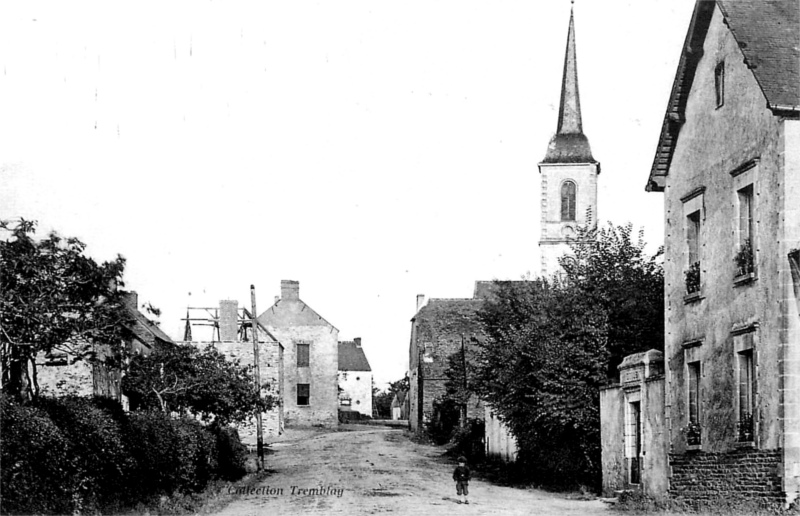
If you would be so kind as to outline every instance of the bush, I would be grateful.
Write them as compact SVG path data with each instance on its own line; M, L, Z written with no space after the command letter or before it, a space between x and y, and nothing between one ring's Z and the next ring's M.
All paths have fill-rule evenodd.
M25 406L0 396L0 423L2 427L0 438L0 485L3 495L0 501L0 514L69 514L77 512L103 513L122 512L141 502L145 506L158 506L160 495L188 495L201 490L221 476L229 481L241 478L245 474L246 449L241 443L236 430L229 428L207 428L193 419L174 419L162 412L125 413L115 401L73 397L39 399L35 405Z
M246 466L248 450L246 446L242 444L237 429L230 427L213 426L212 429L215 434L218 457L217 462L218 472L220 479L231 481L241 479L246 473Z
M76 509L83 510L98 509L104 512L127 502L121 498L126 493L129 479L135 468L135 462L124 444L119 421L114 419L110 413L99 408L91 399L71 396L63 398L40 398L38 404L60 430L69 443L67 450L71 458L77 465L76 477L79 482L79 498L82 506Z
M338 413L338 419L339 423L350 423L356 421L368 421L372 419L370 416L364 415L357 411L350 411L340 410Z
M464 427L458 427L453 434L447 454L453 457L463 456L467 458L470 464L482 463L485 458L484 433L485 424L483 420L474 418L468 420Z
M81 485L78 461L70 449L72 445L45 412L35 407L17 405L4 396L0 400L0 425L2 429L0 436L0 484L2 491L0 510L3 514L72 514L77 508L78 495Z
M127 437L127 443L133 454L138 460L138 470L135 477L134 486L141 496L164 494L170 494L175 491L188 492L201 490L208 482L216 477L217 467L216 439L199 422L189 419L174 419L161 412L140 412L130 414L130 431Z

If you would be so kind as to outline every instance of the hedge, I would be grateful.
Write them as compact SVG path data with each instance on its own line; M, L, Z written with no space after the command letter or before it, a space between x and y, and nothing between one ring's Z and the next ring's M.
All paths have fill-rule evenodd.
M33 405L21 405L0 396L0 484L3 495L0 501L0 512L4 514L66 514L78 512L119 512L140 502L146 503L163 495L202 491L211 481L221 478L234 481L245 474L243 447L236 432L223 428L208 428L193 419L176 419L159 412L149 412L125 414L116 402L77 397L43 398Z

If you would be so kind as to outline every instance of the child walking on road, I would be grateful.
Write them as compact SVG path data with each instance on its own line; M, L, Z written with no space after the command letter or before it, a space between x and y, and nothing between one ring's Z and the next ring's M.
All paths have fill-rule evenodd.
M467 497L469 493L468 488L469 481L471 477L470 471L466 464L466 459L463 455L458 458L458 464L453 473L453 478L456 483L457 494L459 497L459 503L462 503L462 495L464 504L469 504Z

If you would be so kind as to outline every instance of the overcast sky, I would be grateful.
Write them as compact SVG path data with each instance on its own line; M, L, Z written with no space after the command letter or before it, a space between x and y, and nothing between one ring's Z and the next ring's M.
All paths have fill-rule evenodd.
M361 337L378 384L403 377L408 365L408 347L416 297L471 297L475 280L512 279L539 272L539 163L555 130L570 7L570 1L341 1L265 2L1 3L0 21L0 217L36 219L42 236L52 229L82 239L97 260L126 256L125 285L162 310L161 328L180 339L186 306L213 306L221 299L236 299L249 307L249 285L255 283L260 313L271 304L283 278L300 281L300 297L340 330L340 341ZM584 131L603 170L599 179L599 220L642 227L653 249L663 241L662 195L644 190L693 4L691 0L578 0L575 9L577 55Z

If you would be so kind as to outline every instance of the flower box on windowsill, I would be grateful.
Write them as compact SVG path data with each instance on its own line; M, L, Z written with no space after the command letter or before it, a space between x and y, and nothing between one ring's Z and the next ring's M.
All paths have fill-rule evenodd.
M755 272L751 272L735 276L733 282L734 286L738 286L747 284L755 280L756 278Z
M700 291L695 291L684 296L684 303L687 304L699 301L705 298L701 295Z
M687 445L686 450L689 451L701 451L702 449L702 445L700 444L697 444L693 445Z

